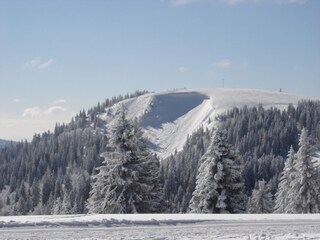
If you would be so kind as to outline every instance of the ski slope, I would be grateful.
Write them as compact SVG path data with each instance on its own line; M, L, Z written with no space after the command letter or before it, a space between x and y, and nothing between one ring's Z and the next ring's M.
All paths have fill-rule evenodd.
M0 239L4 240L15 239L24 240L31 239L36 240L45 239L49 240L54 239L107 239L118 240L122 239L149 240L196 240L223 239L246 240L279 239L277 240L292 239L303 239L307 240L316 239L320 239L320 215L316 214L301 215L263 214L241 214L237 215L233 214L151 214L131 214L105 215L94 215L28 216L20 216L0 217Z
M127 109L127 114L129 118L137 118L144 131L146 137L150 142L148 146L162 158L167 157L176 150L180 152L186 140L188 135L190 135L201 126L210 129L215 125L214 121L216 116L234 107L242 107L246 105L249 107L257 106L261 104L266 108L275 107L282 110L287 108L290 103L296 105L303 97L287 93L262 90L246 89L188 89L157 93L146 94L139 97L125 100L107 109L105 114L98 116L108 123L112 122L115 116L119 111L122 105Z

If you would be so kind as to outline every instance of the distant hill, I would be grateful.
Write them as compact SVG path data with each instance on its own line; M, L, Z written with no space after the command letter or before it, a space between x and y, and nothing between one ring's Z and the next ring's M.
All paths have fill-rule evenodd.
M11 143L11 141L0 139L0 148L1 148Z
M99 119L106 123L105 127L112 121L122 105L126 106L128 118L137 118L142 128L144 129L145 135L150 142L150 146L161 158L165 158L171 155L175 150L181 151L188 137L201 126L210 130L215 126L215 119L218 115L235 107L257 107L260 103L265 109L275 107L278 109L283 110L287 108L289 104L297 105L298 101L304 99L304 97L282 92L264 90L248 89L204 88L206 89L187 89L155 93L149 93L122 101L110 107L105 109L105 113L98 115Z
M277 191L278 179L282 171L287 152L291 144L297 152L300 129L304 127L308 129L316 148L320 148L320 101L282 92L247 89L219 89L187 89L153 93L143 91L107 99L87 110L82 110L67 124L57 124L53 131L35 135L30 142L24 141L18 142L7 148L0 147L0 215L31 214L67 214L86 213L86 202L88 198L93 175L102 162L101 153L107 151L109 130L123 106L126 110L126 117L138 121L147 140L147 147L159 156L162 171L161 176L163 182L166 202L171 203L167 212L176 213L187 212L194 188L198 166L212 139L214 133L213 129L220 127L227 130L229 143L233 145L239 154L243 178L245 183L245 193L249 196L259 180L263 179L267 181L273 194ZM0 146L7 145L9 141L0 140ZM319 152L315 152L315 160L319 159Z

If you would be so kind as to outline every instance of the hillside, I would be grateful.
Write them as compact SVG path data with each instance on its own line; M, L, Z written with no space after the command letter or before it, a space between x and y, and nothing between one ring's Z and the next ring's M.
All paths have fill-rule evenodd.
M0 148L1 148L9 144L10 144L11 141L7 141L7 140L0 139Z
M217 115L235 107L241 107L245 106L252 107L262 104L264 108L276 107L281 110L286 109L290 103L295 105L305 97L287 93L262 90L244 89L188 89L158 93L149 93L138 97L125 100L111 107L106 109L106 113L99 115L99 118L106 121L107 125L112 121L122 105L126 106L128 118L137 118L145 133L146 138L150 141L150 148L154 150L162 159L171 155L176 150L180 152L187 138L201 126L210 129L214 126L214 120Z
M137 118L145 136L149 139L148 146L160 156L161 179L164 190L164 200L170 204L165 211L172 213L187 212L192 194L195 188L196 176L200 162L214 136L212 128L218 125L228 131L228 142L233 145L239 154L246 196L250 197L253 188L260 179L266 179L273 194L277 191L278 181L288 151L291 144L297 152L300 131L304 127L308 130L315 144L315 151L319 147L320 131L320 101L298 101L304 98L291 94L259 90L231 89L191 89L157 93L140 92L105 100L87 111L82 111L68 124L57 125L52 133L35 134L31 142L22 141L0 150L0 215L35 214L71 214L88 212L86 203L89 197L93 177L104 159L100 156L111 147L105 134L124 104L128 118ZM320 157L315 155L314 161Z

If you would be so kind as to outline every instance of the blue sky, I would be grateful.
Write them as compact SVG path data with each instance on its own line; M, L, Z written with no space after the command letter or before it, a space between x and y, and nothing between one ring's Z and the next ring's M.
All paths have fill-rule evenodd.
M221 87L224 78L225 87L246 88L263 88L277 91L281 88L285 91L307 96L320 96L320 1L314 0L133 0L67 0L0 0L0 138L12 139L31 138L34 131L40 132L53 127L55 121L67 121L82 108L86 109L108 97L144 89L158 91L176 88Z

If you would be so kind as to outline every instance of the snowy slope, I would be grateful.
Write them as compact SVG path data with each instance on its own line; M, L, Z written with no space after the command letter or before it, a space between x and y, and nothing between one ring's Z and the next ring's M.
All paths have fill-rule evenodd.
M214 126L214 122L209 123L209 119L214 120L217 115L225 111L234 107L241 107L245 105L249 107L256 106L260 104L267 108L272 107L276 107L279 109L285 109L290 103L295 104L304 97L286 93L262 90L244 89L185 89L181 90L167 92L146 94L136 98L125 100L106 110L108 113L98 116L108 123L112 122L121 105L124 105L128 111L127 113L129 118L137 118L140 124L143 128L146 136L150 142L150 146L160 157L164 158L168 156L176 150L180 151L184 144L188 135L190 135L202 125L210 129Z

